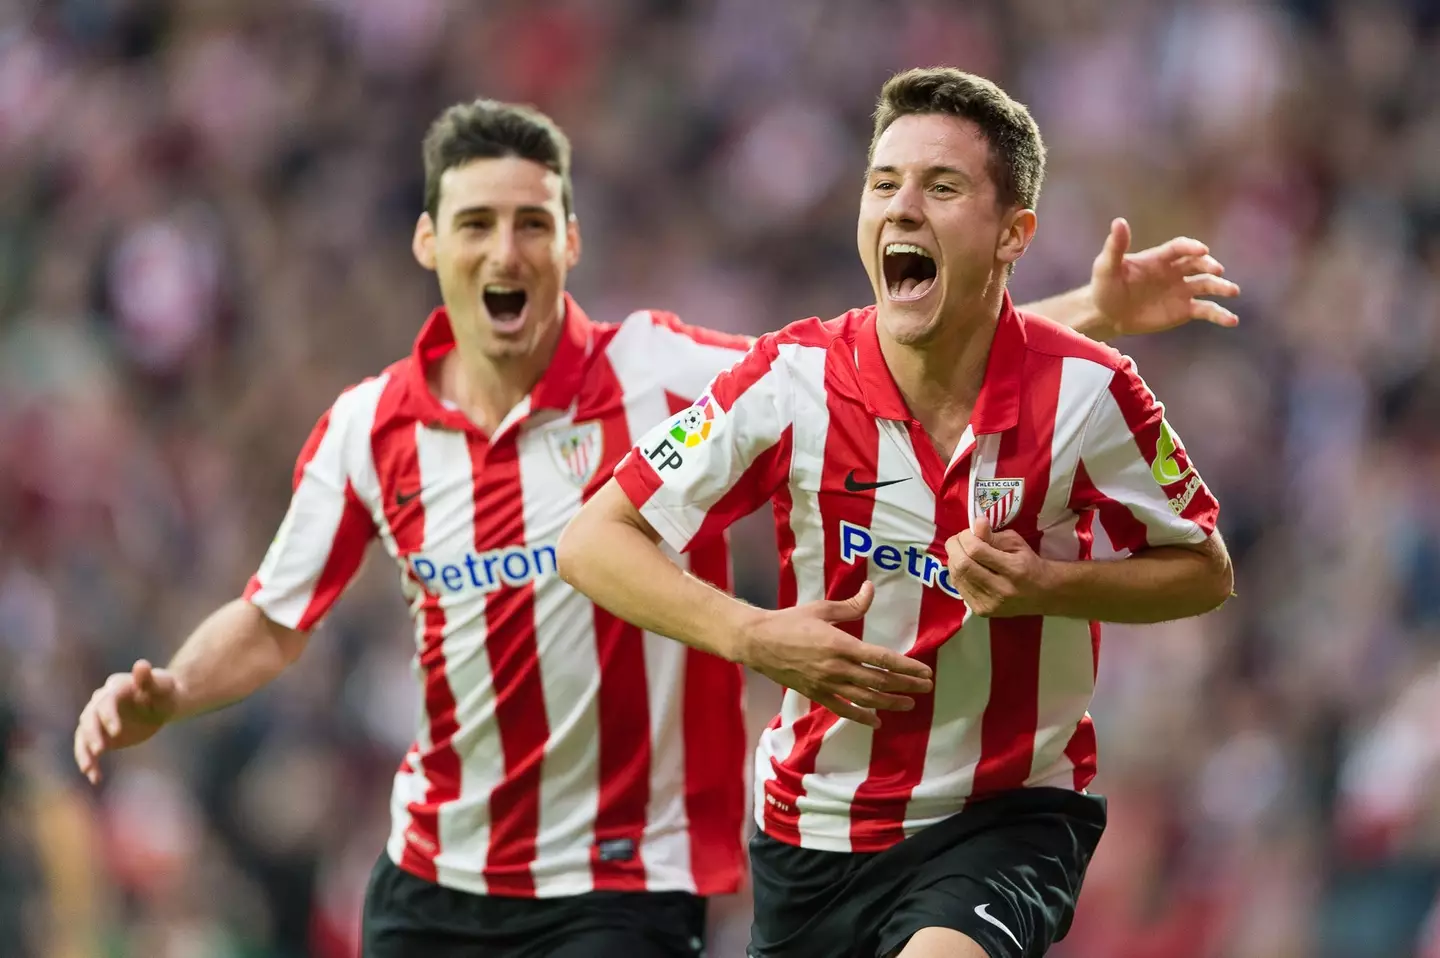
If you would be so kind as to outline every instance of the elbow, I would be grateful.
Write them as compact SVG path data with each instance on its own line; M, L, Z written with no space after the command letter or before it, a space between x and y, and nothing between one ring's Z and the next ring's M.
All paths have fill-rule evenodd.
M556 555L557 573L563 582L578 590L586 560L587 521L583 509L580 514L573 518L563 531L556 545Z
M1207 556L1207 565L1202 595L1205 605L1201 612L1209 612L1218 608L1234 595L1234 571L1228 552L1222 548Z

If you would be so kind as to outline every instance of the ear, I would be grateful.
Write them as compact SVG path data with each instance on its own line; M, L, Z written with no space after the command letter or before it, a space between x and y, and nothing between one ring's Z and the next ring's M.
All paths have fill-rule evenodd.
M573 269L578 263L581 257L582 247L581 235L577 217L573 213L567 218L566 229L566 259L567 269Z
M412 253L419 264L428 270L434 271L436 267L435 247L436 233L433 220L428 212L422 212L417 220L412 240Z
M1007 264L1012 264L1021 258L1035 236L1038 225L1037 213L1030 209L1018 209L1011 212L999 238L996 254L998 260Z

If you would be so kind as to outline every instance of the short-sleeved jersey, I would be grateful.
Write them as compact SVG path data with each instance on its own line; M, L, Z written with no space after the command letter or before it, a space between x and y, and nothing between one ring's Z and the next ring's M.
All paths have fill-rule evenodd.
M694 401L713 376L740 358L750 341L684 326L671 314L640 311L618 325L592 323L567 296L564 331L552 362L538 385L489 437L427 387L427 370L455 345L445 310L432 314L409 357L342 394L317 425L300 455L290 509L245 596L275 622L297 629L312 629L350 582L371 539L378 538L395 566L414 621L414 672L424 698L417 735L394 780L389 855L405 870L448 887L480 894L550 897L602 890L733 892L741 882L745 745L739 669L621 622L566 585L556 574L555 546L562 529L644 431ZM725 542L720 537L677 561L723 588L730 574Z
M1164 410L1124 356L1047 320L1015 311L1006 296L971 421L948 464L910 413L881 355L873 306L828 321L806 320L763 338L694 405L645 435L617 471L617 481L669 545L684 550L771 497L778 527L782 605L852 597L867 578L877 587L865 619L842 626L856 636L924 661L934 670L935 688L909 712L885 712L880 730L838 718L791 690L758 746L755 768L756 818L767 834L792 844L837 851L878 851L988 795L1029 785L1084 789L1096 771L1096 742L1089 715L1100 640L1099 624L1056 617L986 618L971 614L949 577L944 543L979 517L1019 534L1043 557L1064 560L1123 557L1146 547L1201 543L1212 532L1219 509L1164 417Z

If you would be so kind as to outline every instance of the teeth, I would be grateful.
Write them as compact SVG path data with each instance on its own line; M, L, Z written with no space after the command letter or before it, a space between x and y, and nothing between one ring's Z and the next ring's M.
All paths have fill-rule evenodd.
M915 245L906 243L890 243L885 248L885 255L907 253L919 255L932 260L933 256L927 251Z
M523 288L518 286L513 286L502 284L487 284L484 288L484 292L488 293L501 295L519 292L523 292Z

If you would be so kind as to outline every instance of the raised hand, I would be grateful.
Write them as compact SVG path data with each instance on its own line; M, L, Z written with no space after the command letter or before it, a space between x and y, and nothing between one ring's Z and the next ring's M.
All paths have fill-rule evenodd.
M179 708L175 677L165 669L155 669L148 661L138 660L129 673L114 673L92 696L80 716L74 736L74 755L78 768L94 784L101 780L99 757L108 751L130 747L146 741L174 716Z
M906 711L915 706L910 695L927 693L934 689L930 667L893 650L858 640L834 624L859 619L866 614L874 598L874 585L867 581L856 595L847 600L823 600L766 614L744 639L741 660L750 667L842 717L876 728L881 724L877 709Z
M1109 328L1107 337L1163 332L1197 319L1232 328L1239 322L1235 313L1202 296L1234 297L1240 293L1238 285L1223 278L1224 266L1211 255L1205 243L1183 236L1140 252L1128 253L1132 233L1125 218L1112 220L1110 235L1093 264L1091 286L1095 304Z

